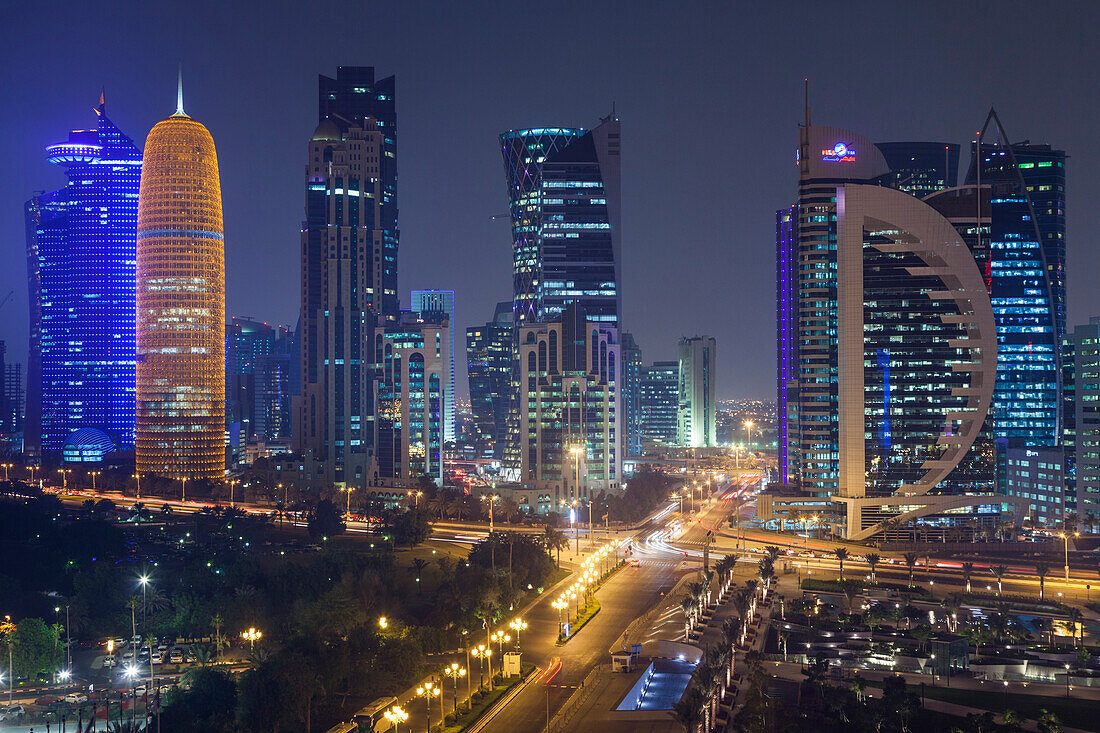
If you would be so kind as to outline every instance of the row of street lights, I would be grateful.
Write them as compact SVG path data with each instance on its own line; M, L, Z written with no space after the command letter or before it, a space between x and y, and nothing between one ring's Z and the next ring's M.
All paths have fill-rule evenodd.
M584 561L582 565L580 578L564 591L558 598L551 602L551 607L558 611L559 639L564 638L564 628L561 616L561 611L566 610L568 619L570 605L576 601L576 611L579 619L580 609L580 603L579 598L583 597L587 608L590 593L598 582L603 570L603 562L615 549L615 542L610 542L597 549Z

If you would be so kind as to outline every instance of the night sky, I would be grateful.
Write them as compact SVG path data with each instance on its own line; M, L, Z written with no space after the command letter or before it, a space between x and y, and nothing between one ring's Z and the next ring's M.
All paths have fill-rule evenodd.
M456 344L464 344L464 327L491 319L495 301L511 299L511 246L507 213L505 178L496 136L506 129L531 126L593 126L614 107L623 124L623 324L636 335L646 362L674 358L679 335L708 334L718 338L719 396L774 399L774 210L794 200L796 125L802 118L802 78L809 76L813 122L847 127L876 140L970 141L993 104L1013 141L1047 142L1066 150L1070 326L1100 314L1096 238L1100 223L1097 134L1100 3L974 2L566 2L153 2L6 2L0 3L0 76L5 108L0 117L0 229L3 237L0 294L15 293L0 312L0 333L12 359L25 359L28 319L23 203L35 190L59 188L65 178L44 159L43 146L65 139L69 129L94 126L93 106L105 85L109 117L141 146L151 125L174 112L177 63L183 66L187 112L209 128L219 149L227 254L227 313L294 325L299 307L299 225L303 216L305 147L316 124L317 73L334 75L337 65L373 65L379 77L397 74L401 302L413 287L456 290ZM465 369L459 366L459 393L466 394Z

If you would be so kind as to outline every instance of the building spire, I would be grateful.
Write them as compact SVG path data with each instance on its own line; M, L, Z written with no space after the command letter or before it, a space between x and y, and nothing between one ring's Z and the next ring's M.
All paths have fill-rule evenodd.
M184 110L183 97L182 72L182 64L180 64L178 74L177 101L177 109L174 115L183 116L187 116Z
M98 105L95 109L96 114L100 116L105 115L105 87L101 87L101 93Z

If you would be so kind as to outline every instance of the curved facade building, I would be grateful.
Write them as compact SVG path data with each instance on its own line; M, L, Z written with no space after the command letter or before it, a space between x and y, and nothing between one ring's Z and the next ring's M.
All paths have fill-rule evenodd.
M222 478L225 466L225 305L223 228L218 165L213 139L205 127L183 113L181 92L177 113L154 126L146 141L139 199L137 238L137 347L136 470L178 478Z

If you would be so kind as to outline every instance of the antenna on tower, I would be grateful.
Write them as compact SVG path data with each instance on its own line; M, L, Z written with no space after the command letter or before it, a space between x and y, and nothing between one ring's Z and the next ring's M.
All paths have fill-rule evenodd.
M177 109L174 115L187 116L184 110L183 97L182 72L182 64L180 63L178 71L177 103Z
M810 108L808 102L808 76L804 80L804 126L808 129L810 126Z

